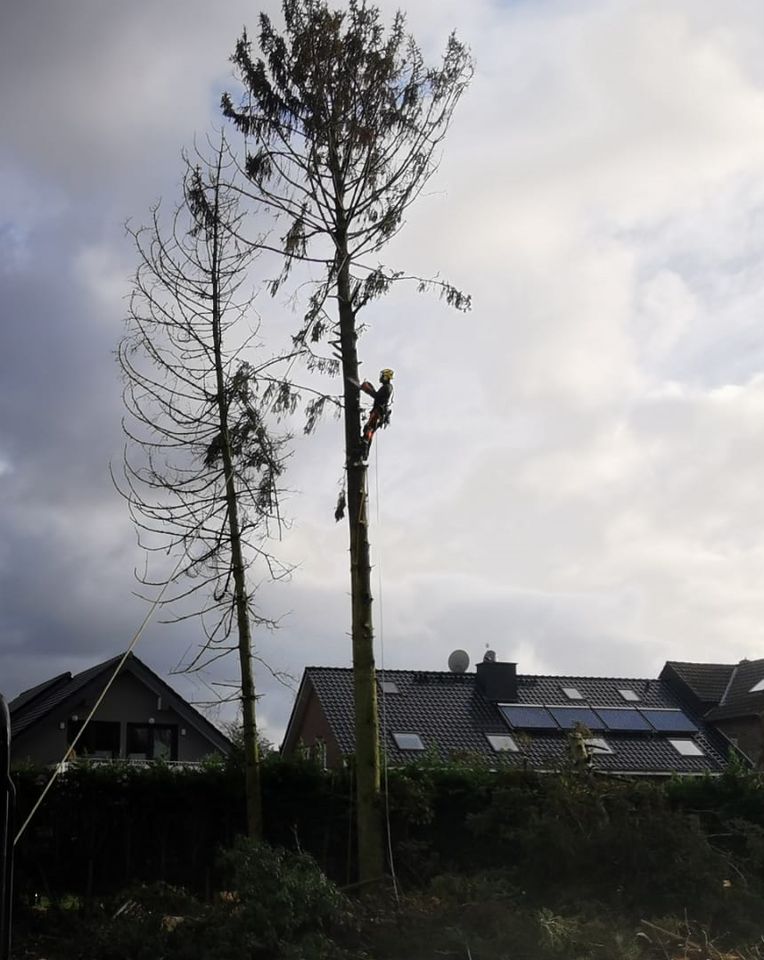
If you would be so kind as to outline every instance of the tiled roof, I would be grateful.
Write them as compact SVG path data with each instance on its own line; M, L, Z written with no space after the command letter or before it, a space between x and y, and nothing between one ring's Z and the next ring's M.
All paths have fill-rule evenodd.
M755 660L743 660L735 667L726 690L719 706L709 712L708 717L715 720L734 717L757 715L764 713L764 690L752 692L752 688L764 680L764 658Z
M712 721L740 717L761 715L764 711L764 690L751 692L753 687L764 680L764 659L741 661L737 664L715 664L668 661L660 677L674 687L681 698L688 699Z
M667 661L661 676L671 671L685 684L700 703L711 704L719 704L724 695L735 667L735 664L716 664Z
M103 674L103 682L95 693L97 697L107 682L110 668L115 667L121 656L120 655L73 676L69 672L22 693L9 706L11 717L11 737L15 738L61 704L70 699Z
M33 700L40 698L46 692L50 693L53 688L68 683L71 679L71 672L66 672L56 676L22 692L8 704L9 712L18 712Z
M556 769L568 757L569 739L565 731L512 731L496 704L486 699L475 684L475 674L402 670L378 671L378 680L393 681L399 692L380 695L380 723L389 763L402 764L422 754L398 749L392 733L417 733L426 747L444 759L457 752L478 753L495 764L528 765L536 769ZM615 773L650 774L721 772L726 763L726 740L697 716L691 716L699 728L697 734L673 734L674 739L693 739L703 751L703 756L681 756L669 741L671 734L598 731L614 752L593 755L594 768ZM669 685L658 679L529 676L518 675L517 704L551 704L571 706L683 708L690 715ZM306 667L305 677L313 686L343 755L354 751L352 671L348 668ZM518 752L496 753L489 744L487 734L509 734L521 745ZM562 687L576 687L583 699L571 701L562 693ZM633 690L641 699L629 704L618 691L622 689Z

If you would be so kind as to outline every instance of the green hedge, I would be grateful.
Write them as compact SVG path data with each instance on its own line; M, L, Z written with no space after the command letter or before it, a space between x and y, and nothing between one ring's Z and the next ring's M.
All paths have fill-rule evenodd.
M525 772L494 772L466 759L450 764L427 762L390 772L387 806L396 873L405 889L424 888L438 875L495 875L502 888L512 890L519 903L572 909L579 900L597 901L624 915L697 912L704 916L746 917L755 906L764 916L764 790L760 776L733 769L722 777L650 783L577 775L569 771L543 776ZM216 866L218 850L231 845L244 826L243 777L233 765L176 771L159 766L150 768L76 767L58 781L18 846L16 857L17 890L29 903L38 895L54 899L65 894L92 897L106 896L135 883L164 881L205 896L221 885ZM266 760L263 771L266 838L272 845L310 853L327 875L342 886L354 880L352 773L325 773L308 761L287 762L274 755ZM18 772L19 822L39 794L44 778L33 771Z

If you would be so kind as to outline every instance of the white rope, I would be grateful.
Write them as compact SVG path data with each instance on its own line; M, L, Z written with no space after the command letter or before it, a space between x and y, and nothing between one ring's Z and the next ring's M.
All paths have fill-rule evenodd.
M391 876L396 903L400 904L400 897L395 868L392 844L389 796L386 699L384 687L381 683L381 711L384 803L386 826L387 845ZM379 625L380 668L384 678L385 672L383 599L382 592L382 562L380 512L379 477L379 440L375 446L375 505L377 540L380 545L378 548L377 575Z
M100 706L127 659L148 625L167 588L173 580L185 557L185 552L180 558L172 574L165 582L161 590L153 602L139 628L133 637L127 649L121 658L109 680L68 748L63 758L55 767L53 773L35 804L16 835L14 841L14 846L17 844L61 772L74 751L87 726Z

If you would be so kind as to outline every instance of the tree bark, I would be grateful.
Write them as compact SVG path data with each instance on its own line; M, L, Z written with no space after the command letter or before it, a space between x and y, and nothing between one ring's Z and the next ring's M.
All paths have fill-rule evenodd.
M234 598L236 613L241 682L242 729L244 758L247 833L250 838L258 839L262 838L262 804L259 747L257 734L255 685L252 654L252 638L238 508L228 424L228 402L226 396L222 354L220 294L218 280L219 231L218 214L218 195L219 171L215 183L212 262L212 290L213 338L218 408L220 419L221 453L225 479L225 490L231 553L231 567L234 585Z
M348 514L350 541L353 673L355 706L356 788L359 880L368 881L382 877L385 869L384 840L381 816L380 790L379 731L373 639L371 572L367 517L367 468L361 457L361 423L359 390L349 381L359 381L355 315L351 301L350 276L346 237L340 229L337 239L340 338L344 387L344 413Z

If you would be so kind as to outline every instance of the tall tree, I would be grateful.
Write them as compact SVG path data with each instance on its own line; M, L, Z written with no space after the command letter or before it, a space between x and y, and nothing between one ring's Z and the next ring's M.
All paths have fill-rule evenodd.
M362 881L376 878L384 872L384 847L380 804L379 738L373 645L366 470L361 448L358 339L360 310L405 275L370 262L402 226L404 214L438 166L440 148L456 105L470 79L472 67L468 50L451 34L440 65L428 68L414 39L406 33L404 17L398 12L387 32L377 8L361 0L350 0L346 9L332 11L324 0L283 0L284 29L279 31L264 13L259 18L259 56L245 31L232 55L245 91L236 105L228 93L222 99L223 112L247 138L246 172L252 198L287 223L279 251L283 256L283 270L270 286L274 295L298 261L322 264L322 277L310 297L304 321L294 338L325 369L331 362L314 352L323 337L336 346L344 385L344 416L352 595L352 645L354 674L359 866ZM467 310L470 299L448 284L419 281L420 289L436 285L451 305ZM327 305L335 299L336 312Z
M237 652L239 661L248 833L258 838L262 831L262 816L252 626L265 622L255 610L247 572L254 559L264 560L272 577L287 573L267 550L268 536L279 526L278 485L284 462L284 437L275 437L268 428L263 396L272 384L272 360L255 367L246 359L255 333L242 337L237 324L250 318L251 296L241 296L254 251L236 238L241 219L235 194L224 185L227 151L223 138L211 161L187 166L182 201L167 229L163 229L159 207L153 208L151 226L131 231L139 259L127 319L127 331L119 345L118 358L124 380L126 448L118 487L126 498L143 547L150 551L180 552L183 559L173 576L179 589L169 601L183 604L172 620L200 617L205 640L189 668L197 669L217 658Z

